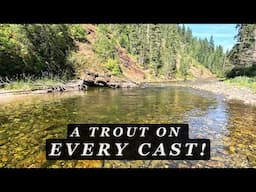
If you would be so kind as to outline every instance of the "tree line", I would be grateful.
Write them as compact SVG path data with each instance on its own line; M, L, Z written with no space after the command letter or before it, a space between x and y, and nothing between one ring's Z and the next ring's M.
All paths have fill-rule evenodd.
M116 74L119 74L118 51L118 47L125 48L132 57L145 69L149 69L155 77L162 76L173 78L179 72L186 77L189 67L194 63L203 65L209 69L214 73L220 75L224 74L227 61L226 54L221 46L215 46L212 36L210 39L199 39L193 36L191 30L183 25L171 24L99 24L97 27L97 39L94 45L94 51L103 62L107 63L107 67L114 70ZM75 74L76 66L69 59L70 53L77 50L76 41L82 41L86 42L86 32L81 25L59 24L0 24L0 77L18 77L24 74L28 74L36 76L45 75L56 75L61 76L66 75L71 77Z
M196 62L206 67L216 74L223 75L225 70L225 64L226 54L221 46L215 46L212 36L210 39L200 39L193 37L192 32L189 28L175 24L102 24L97 26L100 33L98 41L96 43L96 52L104 59L109 58L113 59L117 58L117 51L116 46L117 44L127 49L130 55L134 56L138 63L146 69L152 69L152 73L156 76L163 75L169 77L174 77L178 70L176 66L180 66L180 71L184 74L186 74L190 64Z

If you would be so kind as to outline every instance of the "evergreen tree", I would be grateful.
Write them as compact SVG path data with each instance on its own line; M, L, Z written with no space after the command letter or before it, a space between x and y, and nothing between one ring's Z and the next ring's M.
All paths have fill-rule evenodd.
M93 44L94 51L101 60L103 64L107 64L111 68L119 69L119 52L121 48L125 48L130 55L134 57L141 66L145 69L150 69L155 77L162 76L170 78L174 78L178 70L179 63L182 69L182 73L185 77L193 60L209 68L213 73L222 74L225 55L221 46L216 47L212 37L209 39L198 39L193 37L191 29L175 24L100 24L96 26L97 30L97 35L96 40ZM0 27L0 76L12 76L18 73L37 74L44 72L51 74L60 75L66 71L74 72L74 65L66 60L71 51L75 51L76 47L76 41L81 41L86 42L86 34L84 29L79 25L59 25L37 24L15 25L2 24ZM238 38L239 42L231 52L237 63L240 64L248 60L248 53L252 56L249 62L254 63L253 59L256 54L255 47L253 43L256 35L252 36L254 29L254 25L240 25Z
M256 40L255 42L256 36L256 25L254 24L239 24L238 26L237 24L238 33L236 37L237 41L237 43L232 49L229 53L229 57L232 63L235 67L234 68L228 75L232 77L234 76L241 75L255 76L256 74L255 67L256 69L256 45L255 47Z

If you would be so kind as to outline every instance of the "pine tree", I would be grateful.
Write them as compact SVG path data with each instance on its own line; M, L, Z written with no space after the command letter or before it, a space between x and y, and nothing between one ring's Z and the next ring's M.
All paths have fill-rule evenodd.
M238 33L236 37L237 41L237 43L232 49L229 54L229 57L231 61L235 67L233 70L230 74L232 76L241 75L245 75L252 76L256 75L254 68L256 68L256 44L256 25L254 24L239 24L238 26L237 24Z

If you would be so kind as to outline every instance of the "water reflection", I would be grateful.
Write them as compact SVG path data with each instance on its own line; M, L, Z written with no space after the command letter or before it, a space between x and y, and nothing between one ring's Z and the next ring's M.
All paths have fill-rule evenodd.
M189 88L167 87L152 87L143 89L92 89L86 92L81 92L58 94L28 96L10 101L0 103L0 167L110 167L224 167L256 167L255 159L256 133L255 127L256 123L256 108L247 107L238 102L225 103L221 97L217 97L207 92L200 92ZM185 123L190 123L190 138L207 138L211 139L211 153L212 157L210 161L95 161L45 161L45 140L49 138L66 138L66 125L69 123Z

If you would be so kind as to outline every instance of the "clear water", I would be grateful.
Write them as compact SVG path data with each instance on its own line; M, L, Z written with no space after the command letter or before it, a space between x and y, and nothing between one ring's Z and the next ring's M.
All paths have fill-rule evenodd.
M150 167L165 168L169 167L188 168L228 167L252 167L256 168L256 108L248 106L236 101L230 102L226 102L220 97L206 92L193 90L189 88L173 87L168 86L160 87L155 86L142 89L109 89L103 88L95 89L91 89L85 92L33 95L26 95L5 101L0 101L0 167L15 168L47 167L51 168L72 167L76 168L97 167L126 168L133 167L137 168L142 167ZM190 129L190 138L206 138L211 140L211 160L207 161L186 161L182 160L146 161L90 161L86 160L74 161L47 161L45 158L45 140L51 138L66 138L67 124L70 123L189 123Z

